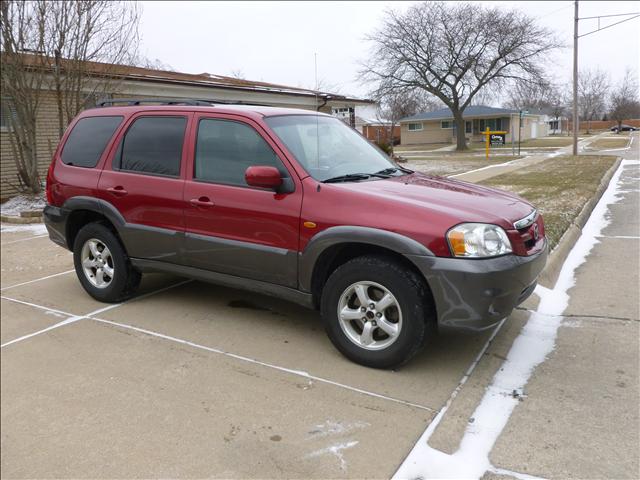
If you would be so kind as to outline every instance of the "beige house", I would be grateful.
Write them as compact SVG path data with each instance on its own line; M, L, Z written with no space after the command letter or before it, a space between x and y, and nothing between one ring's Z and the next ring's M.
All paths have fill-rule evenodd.
M127 66L119 66L88 61L87 76L98 79L108 68L109 76L113 78L114 89L108 96L112 98L157 98L214 100L226 102L236 102L314 110L328 113L354 110L356 106L371 105L372 101L336 94L263 82L251 81L206 73L192 74ZM37 120L37 147L42 181L44 181L51 158L59 139L57 108L53 92L43 92ZM0 198L4 200L19 191L20 186L10 139L10 120L12 99L2 94L1 101L0 126ZM86 107L93 107L97 98L89 95Z
M465 136L468 143L484 142L485 136L481 133L488 127L493 131L506 131L505 143L517 142L519 137L524 140L548 135L548 123L544 115L524 113L521 115L519 111L515 110L482 106L470 106L465 109L463 116L465 120ZM401 145L409 145L439 143L456 143L457 131L450 109L446 108L435 111L422 113L400 120L401 132ZM520 118L522 118L522 124L520 129Z

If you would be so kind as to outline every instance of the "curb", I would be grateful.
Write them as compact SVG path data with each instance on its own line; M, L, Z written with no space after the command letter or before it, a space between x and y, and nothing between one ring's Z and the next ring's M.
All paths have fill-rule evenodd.
M0 221L7 223L16 224L30 224L43 223L43 217L42 215L30 217L20 217L16 216L0 215Z
M551 251L545 268L539 276L538 283L547 288L553 288L558 278L562 266L569 253L582 233L583 228L596 205L609 185L610 181L622 162L622 158L618 157L614 163L601 179L600 183L593 196L583 207L570 226L561 237L555 248Z

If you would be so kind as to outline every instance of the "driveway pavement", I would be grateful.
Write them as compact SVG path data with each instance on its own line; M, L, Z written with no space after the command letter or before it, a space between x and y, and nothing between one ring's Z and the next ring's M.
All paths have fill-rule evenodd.
M72 269L72 254L52 244L36 227L13 229L2 233L1 367L2 471L3 478L64 477L342 477L390 477L425 427L449 397L491 333L468 335L444 330L421 355L400 371L379 371L358 366L341 357L326 337L317 314L275 299L163 275L146 275L138 298L120 305L105 305L91 299L81 288Z
M164 275L145 275L140 295L124 304L106 305L92 300L81 288L72 269L71 254L50 242L40 227L2 228L1 396L1 465L3 478L172 477L278 478L391 478L415 446L429 445L426 460L436 458L439 465L473 463L475 457L455 457L468 440L469 426L482 424L481 416L474 413L500 372L509 368L512 345L526 333L531 311L517 310L499 329L474 336L446 329L430 341L424 352L399 371L379 371L358 366L342 358L326 338L317 314L276 299ZM489 474L523 478L522 473L551 478L638 477L638 350L639 346L638 275L640 224L638 217L638 163L626 163L619 177L619 201L605 207L611 220L577 274L564 317L560 317L554 349L535 370L525 390L514 392L515 408L501 429L495 422L496 442L488 446ZM456 466L438 475L458 477ZM427 467L419 472L423 479L432 476ZM524 306L536 311L535 299Z

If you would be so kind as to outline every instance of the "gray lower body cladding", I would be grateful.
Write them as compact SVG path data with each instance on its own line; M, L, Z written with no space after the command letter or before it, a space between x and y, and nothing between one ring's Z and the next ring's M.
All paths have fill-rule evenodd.
M297 259L295 252L273 251L255 245L250 249L239 249L239 243L221 239L193 236L190 250L194 255L191 259L178 239L186 239L183 232L160 231L149 227L133 228L120 221L117 226L124 244L136 267L142 270L164 271L238 288L243 288L283 298L308 306L313 306L311 294L305 286L310 283L310 277L317 255ZM426 254L404 253L418 268L430 286L435 302L439 324L478 330L488 328L507 316L532 293L539 275L546 263L547 245L540 253L527 257L511 255L487 259L444 258ZM44 218L51 240L67 249L72 247L67 244L66 225L71 209L47 206L44 211ZM157 242L148 242L151 234ZM300 271L296 282L296 270L299 265ZM157 253L150 245L161 249ZM218 263L212 261L217 255Z
M468 259L427 256L407 256L420 270L430 286L436 306L438 322L443 325L479 330L491 327L510 314L514 308L528 298L534 290L539 275L545 266L548 252L546 243L544 249L540 252L528 257L512 255L486 259Z

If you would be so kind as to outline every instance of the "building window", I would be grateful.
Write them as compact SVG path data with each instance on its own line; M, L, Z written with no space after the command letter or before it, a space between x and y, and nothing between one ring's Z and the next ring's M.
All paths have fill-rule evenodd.
M468 134L472 133L472 122L470 121L466 121L465 124L465 133L469 133Z
M496 129L497 131L501 131L503 130L502 125L502 118L498 118L494 121L496 121Z
M13 102L11 98L5 97L1 97L0 102L0 130L5 131L9 130L11 128L12 118L15 123L17 120L17 114Z
M423 124L421 123L409 123L408 126L408 130L411 131L422 131L423 129Z
M452 121L446 120L445 121L441 121L441 128L444 129L450 129L454 126Z

